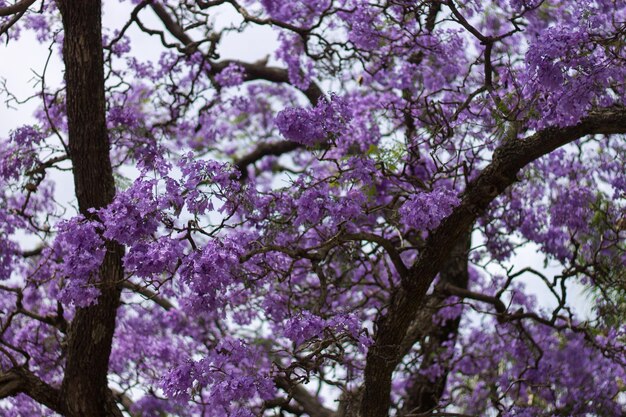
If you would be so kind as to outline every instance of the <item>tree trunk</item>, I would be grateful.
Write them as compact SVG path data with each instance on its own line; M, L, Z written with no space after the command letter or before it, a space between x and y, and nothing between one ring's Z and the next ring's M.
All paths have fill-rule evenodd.
M115 187L109 155L109 144L106 125L103 56L101 28L101 0L57 0L61 12L64 30L63 56L65 64L66 97L69 134L69 147L73 170L75 189L80 212L87 217L94 217L88 210L105 206L114 199ZM123 277L122 261L123 247L108 241L106 256L100 270L100 296L96 305L78 309L68 332L65 374L61 389L61 397L69 416L87 416L91 417L122 416L114 403L107 383L108 365L120 296L120 287Z
M445 388L449 372L449 367L446 363L440 376L433 381L421 373L426 370L434 364L439 358L442 347L446 342L455 342L459 331L460 317L438 324L434 324L431 319L426 323L417 323L424 328L420 335L422 362L418 370L413 376L413 380L408 390L400 415L428 416L438 407ZM439 275L440 283L448 283L460 288L467 289L469 280L468 261L468 255L471 243L471 230L467 230L467 235L452 248L449 259L444 265ZM437 312L443 302L449 297L444 294L437 293L433 295L435 301L433 313Z

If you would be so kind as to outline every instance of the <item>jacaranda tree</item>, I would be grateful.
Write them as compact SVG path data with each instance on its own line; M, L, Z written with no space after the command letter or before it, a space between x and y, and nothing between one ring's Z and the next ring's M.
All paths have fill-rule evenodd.
M44 70L27 100L39 102L32 124L12 126L0 149L0 415L21 417L48 416L300 416L323 417L446 416L624 416L626 400L626 313L622 305L626 281L626 0L237 0L133 1L124 7L109 0L103 6L115 9L116 27L101 27L101 0L4 0L0 2L0 39L15 44L29 30L64 63L63 85L46 84ZM237 57L236 38L260 26L275 34L276 47L265 60ZM594 309L581 315L568 295L574 284L583 288ZM537 248L533 266L519 265L520 249ZM55 187L71 187L76 198L55 199ZM4 101L19 108L19 98L4 90ZM71 172L74 186L61 182L62 172ZM146 41L155 59L143 58Z

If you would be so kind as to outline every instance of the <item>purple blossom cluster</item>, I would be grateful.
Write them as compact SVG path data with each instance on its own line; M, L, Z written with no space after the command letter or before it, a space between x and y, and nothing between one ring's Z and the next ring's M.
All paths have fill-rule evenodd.
M402 222L412 228L419 230L431 230L436 228L444 218L446 218L460 201L455 192L444 188L438 188L429 193L419 192L409 197L402 206L399 211Z
M100 291L97 287L99 279L99 268L106 254L106 249L102 235L102 226L99 222L86 219L82 216L78 216L59 225L59 231L54 243L54 254L60 261L56 271L57 279L62 286L62 290L59 295L59 300L65 303L74 305L78 307L86 307L97 302Z
M239 408L236 404L244 404L255 398L262 400L272 399L276 390L264 359L264 352L258 347L252 346L241 340L228 338L221 341L202 359L198 361L187 361L168 371L167 375L163 380L162 386L165 393L173 399L188 398L196 386L208 387L207 398L211 398L215 416L244 415L252 415L248 410Z
M224 68L221 72L215 76L216 81L223 87L234 87L242 84L244 80L245 73L242 67L235 64L231 64Z
M337 315L329 319L325 319L304 309L299 316L289 318L285 323L284 328L283 335L290 340L297 346L301 346L306 342L316 339L322 339L326 331L336 334L346 333L355 339L360 339L365 343L369 343L360 337L361 329L361 323L355 316L345 315Z
M0 152L0 179L5 180L15 180L24 171L32 168L35 162L36 155L35 150L41 141L45 138L45 134L35 126L26 125L14 130L10 135L6 144L4 144L3 148Z
M108 206L97 211L98 216L103 224L104 228L103 236L108 239L117 241L122 244L129 245L141 240L155 232L158 226L157 206L157 202L150 197L154 194L153 190L156 185L156 181L150 180L138 180L127 190L118 194L114 202Z
M341 134L350 120L350 115L348 109L348 103L343 98L333 95L328 101L322 100L318 103L316 107L310 109L300 108L288 108L278 113L275 122L281 134L288 139L308 146L312 146L319 143L327 140L331 137L336 136Z
M234 241L218 242L210 241L202 249L191 253L185 257L179 269L179 273L184 283L189 287L191 294L185 301L190 312L218 311L236 297L232 292L237 292L240 288L236 280L236 274L239 264L239 256L243 250Z
M11 215L4 209L0 208L0 232L3 236L0 240L0 281L6 280L10 278L13 271L13 266L16 261L16 256L18 252L18 247L15 242L9 240L9 236L11 236L15 230L14 221Z

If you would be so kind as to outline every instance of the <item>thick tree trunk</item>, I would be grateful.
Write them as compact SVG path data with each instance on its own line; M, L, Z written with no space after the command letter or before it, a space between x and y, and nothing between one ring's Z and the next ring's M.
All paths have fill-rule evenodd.
M106 125L103 56L101 26L101 0L57 0L61 12L64 30L63 54L65 65L70 156L73 166L74 183L80 212L87 217L93 216L88 210L105 206L114 199L115 187L109 155L109 146ZM100 296L96 305L86 308L78 309L68 334L66 368L61 390L61 397L69 416L87 416L91 417L122 416L113 401L107 384L108 365L123 275L122 262L123 248L119 245L108 242L107 253L101 268Z
M432 324L432 317L428 322L416 323L423 328L419 336L421 345L422 360L419 369L415 374L407 393L400 415L426 416L431 414L438 406L446 386L449 370L448 366L444 363L444 370L434 381L423 375L423 371L431 367L436 361L440 360L440 352L445 342L456 341L459 329L460 317L448 320L441 324ZM460 288L467 289L469 280L468 261L468 255L471 243L471 230L467 230L467 235L452 248L449 259L442 268L439 277L441 283L448 283ZM442 293L436 293L432 296L434 301L432 313L436 313L448 297Z

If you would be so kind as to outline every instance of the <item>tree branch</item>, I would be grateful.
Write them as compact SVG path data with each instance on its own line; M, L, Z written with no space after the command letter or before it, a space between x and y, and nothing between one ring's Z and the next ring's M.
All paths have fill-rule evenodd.
M22 0L12 5L0 8L0 17L4 17L25 12L36 0Z
M129 281L124 281L122 287L130 290L141 295L147 299L152 301L167 311L168 311L176 307L168 300L159 296L158 293L155 292L146 287L140 285Z
M13 17L6 22L6 23L1 26L0 27L0 36L8 32L9 29L16 23L20 20L25 13L25 11L24 11L11 16ZM9 37L7 33L7 42L9 41Z
M276 83L291 84L289 78L287 70L283 68L267 66L263 63L251 63L235 60L225 60L217 62L211 62L211 73L215 75L231 64L235 64L243 68L245 72L244 81L263 80ZM320 87L312 80L309 86L306 90L300 90L307 98L311 105L315 105L324 95Z
M576 125L562 128L555 127L542 130L523 140L507 141L497 148L490 163L475 180L470 183L462 196L461 202L445 220L429 236L424 247L400 288L392 296L387 312L378 318L375 341L368 352L364 377L365 391L361 405L362 417L387 417L390 403L391 375L401 359L399 347L411 323L422 304L429 287L457 242L461 239L464 232L498 195L503 193L506 188L518 180L517 173L528 164L560 147L587 135L626 133L626 110L621 106L592 112Z
M289 394L302 408L306 414L312 417L334 417L335 413L331 410L323 406L318 399L309 393L305 388L298 384L293 383L287 379L282 377L276 377L274 380L277 386Z
M251 165L265 157L270 155L277 156L290 152L303 146L299 143L286 141L281 141L283 142L268 143L258 145L252 152L234 161L235 167L239 170L241 174L239 178L243 181L247 178L248 174L247 167Z
M399 253L391 241L381 236L371 233L353 233L351 234L346 234L341 236L341 240L352 241L365 241L378 244L384 249L394 265L400 277L405 277L408 272L407 268Z
M23 367L17 367L5 372L0 372L0 399L10 397L22 393L27 395L39 403L44 405L57 413L64 414L64 409L60 400L59 391L43 381L27 369Z
M235 64L241 67L245 70L245 81L262 80L273 82L290 84L287 69L276 67L269 67L261 63L251 63L235 60L225 60L218 62L210 62L212 76L218 73L231 64ZM150 6L170 34L183 44L188 53L193 52L194 48L197 44L171 16L165 8L160 3L151 3ZM314 106L323 95L323 92L316 83L312 82L307 90L301 90Z
M465 288L461 288L456 286L449 283L444 283L437 287L441 291L449 295L457 296L457 297L470 299L487 303L492 305L496 311L499 315L505 314L507 309L504 303L497 297L489 296L484 294L471 291Z
M165 8L159 3L151 3L150 6L155 13L164 25L168 32L183 44L188 52L193 52L195 48L194 47L196 44L189 36L179 24L173 19Z

